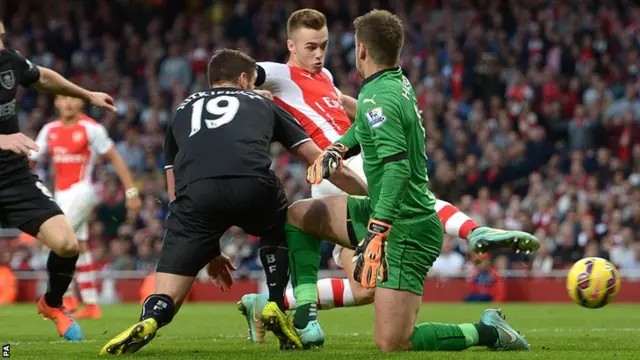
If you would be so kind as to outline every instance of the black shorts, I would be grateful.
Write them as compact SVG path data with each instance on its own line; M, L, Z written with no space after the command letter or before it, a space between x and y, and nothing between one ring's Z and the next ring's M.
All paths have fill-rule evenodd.
M16 177L16 181L3 181L0 187L0 222L4 228L16 228L35 237L39 232L41 225L47 220L55 216L63 213L44 184L34 175Z
M277 177L272 178L249 177L231 178L211 178L198 180L189 184L177 193L176 199L170 205L162 248L156 271L185 276L194 276L214 258L220 254L219 238L232 226L238 226L251 235L258 236L283 237L288 205L283 187Z

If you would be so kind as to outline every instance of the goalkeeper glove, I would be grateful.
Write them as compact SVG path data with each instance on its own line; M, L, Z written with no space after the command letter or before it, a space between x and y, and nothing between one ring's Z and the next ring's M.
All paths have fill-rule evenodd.
M354 273L354 280L360 283L363 288L374 288L376 285L376 276L381 282L385 282L388 278L388 270L385 252L385 245L386 239L391 230L391 223L376 219L371 219L368 224L367 233L366 237L357 246L352 260L355 264Z
M326 148L325 150L321 155L317 157L313 164L307 169L307 181L311 184L320 184L325 179L330 177L342 167L344 155L348 151L347 147L340 143L335 143Z

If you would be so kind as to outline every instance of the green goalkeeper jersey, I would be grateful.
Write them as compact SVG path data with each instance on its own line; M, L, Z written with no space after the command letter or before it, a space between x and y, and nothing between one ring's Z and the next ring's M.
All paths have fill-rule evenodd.
M348 147L354 147L358 142L361 146L364 163L364 171L368 184L374 218L393 222L397 220L412 219L434 213L435 197L428 189L429 180L426 169L427 159L425 152L425 133L421 120L414 91L407 78L403 74L399 67L378 72L365 80L358 98L357 113L355 122L339 141Z

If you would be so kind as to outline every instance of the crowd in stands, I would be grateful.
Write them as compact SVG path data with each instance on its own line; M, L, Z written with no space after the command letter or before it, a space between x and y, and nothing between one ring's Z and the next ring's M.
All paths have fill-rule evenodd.
M243 50L259 60L286 62L287 56L285 25L288 14L300 7L314 7L327 14L330 36L327 63L341 92L357 97L361 82L354 68L354 35L351 20L371 8L389 8L406 22L406 41L400 63L416 91L423 112L431 189L438 197L452 203L480 223L499 228L518 229L536 234L543 244L535 256L493 253L493 265L497 270L527 268L541 274L560 269L585 256L604 256L624 271L640 268L640 7L632 0L595 1L591 0L463 0L367 1L345 0L276 1L64 0L54 2L21 0L4 2L6 42L37 64L54 69L82 86L111 94L116 100L117 114L87 109L88 114L103 123L134 175L145 201L138 219L126 218L123 189L109 166L98 165L94 178L102 201L95 212L90 231L90 246L101 267L113 270L152 270L160 249L167 203L162 154L163 131L174 107L190 93L207 88L206 63L215 48L229 47ZM24 133L34 138L43 125L56 117L51 96L30 90L20 91L20 123ZM0 243L1 260L17 270L43 269L45 258L38 243L24 237ZM310 196L301 164L275 144L273 169L282 179L290 202ZM232 228L222 240L222 250L234 258L241 272L260 269L256 239ZM457 274L463 269L468 255L465 242L447 236L442 256L434 266L434 274ZM52 179L45 163L35 171L48 182ZM330 245L326 244L323 266L331 268Z

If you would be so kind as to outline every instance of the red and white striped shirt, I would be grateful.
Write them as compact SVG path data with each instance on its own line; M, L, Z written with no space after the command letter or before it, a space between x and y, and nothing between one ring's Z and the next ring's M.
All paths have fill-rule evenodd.
M113 142L109 137L105 128L99 123L86 115L82 115L79 120L74 123L65 125L62 120L55 120L45 125L37 136L36 141L40 149L32 154L31 160L36 161L46 153L50 154L55 172L55 190L64 190L79 182L90 180L94 166L98 156L106 154L113 147Z
M343 135L351 125L350 121L342 105L340 98L341 93L333 83L333 76L326 68L316 74L311 73L301 68L289 65L272 62L259 62L259 66L264 69L266 77L264 83L260 84L260 88L271 91L275 102L291 114L296 119L309 135L314 142L323 150Z

